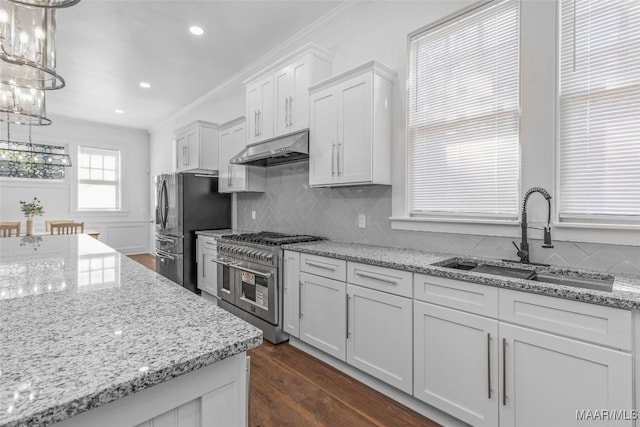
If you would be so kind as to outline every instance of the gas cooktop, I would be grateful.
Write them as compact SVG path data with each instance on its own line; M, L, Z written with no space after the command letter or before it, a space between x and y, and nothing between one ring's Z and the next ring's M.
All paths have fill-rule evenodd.
M243 242L269 246L278 246L286 244L308 242L312 241L323 240L322 237L307 235L298 235L273 232L262 231L255 233L249 233L229 235L225 235L221 236L221 239L239 242Z

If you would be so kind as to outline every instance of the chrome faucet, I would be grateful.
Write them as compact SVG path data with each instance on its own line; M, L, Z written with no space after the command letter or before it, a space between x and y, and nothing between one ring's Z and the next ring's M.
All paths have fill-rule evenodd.
M521 240L520 247L514 242L512 242L516 248L518 257L520 257L520 262L525 263L530 263L529 248L527 237L527 228L529 228L527 222L527 202L529 197L535 192L537 192L544 196L548 204L548 214L547 225L544 229L544 238L542 246L544 248L552 248L554 247L551 240L550 224L551 214L551 196L545 189L538 187L533 187L526 192L523 199L521 218Z

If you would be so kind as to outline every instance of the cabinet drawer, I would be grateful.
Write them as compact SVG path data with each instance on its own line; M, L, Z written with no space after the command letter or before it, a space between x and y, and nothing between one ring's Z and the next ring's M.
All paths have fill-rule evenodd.
M213 250L217 250L217 243L216 239L212 237L204 236L200 235L197 239L202 243L202 248L204 249Z
M347 262L347 282L368 288L406 297L411 298L413 294L412 289L412 279L413 273L399 270L371 265L352 262Z
M465 311L471 313L497 318L498 312L498 288L479 284L433 276L421 274L414 274L414 299Z
M300 269L301 271L340 281L346 281L346 261L332 258L302 253L300 257Z
M627 351L632 350L631 311L581 302L505 289L499 289L499 303L500 320L530 327L541 330Z

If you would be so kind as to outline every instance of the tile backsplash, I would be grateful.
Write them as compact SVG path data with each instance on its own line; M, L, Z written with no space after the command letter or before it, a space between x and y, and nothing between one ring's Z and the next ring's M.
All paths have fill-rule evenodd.
M432 233L394 230L390 229L391 203L391 186L368 186L329 188L310 188L308 184L308 162L291 164L267 168L267 191L263 193L239 193L237 199L237 228L257 231L261 230L318 235L332 240L452 253L463 255L493 258L516 258L511 238L443 233ZM554 249L541 249L541 242L533 240L531 246L531 258L536 261L561 266L581 267L611 272L640 274L640 246L611 245L554 241ZM358 217L361 213L366 216L366 228L358 228ZM256 219L252 221L252 211L256 211Z

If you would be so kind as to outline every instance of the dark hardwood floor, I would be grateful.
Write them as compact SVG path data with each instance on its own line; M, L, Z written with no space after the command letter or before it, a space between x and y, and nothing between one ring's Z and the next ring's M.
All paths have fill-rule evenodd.
M363 427L368 426L389 427L414 426L435 427L439 425L330 366L286 343L275 345L265 341L262 345L248 352L251 359L249 411L249 427L318 427L322 426L339 427ZM155 257L150 254L129 255L134 260L150 268L155 270Z

